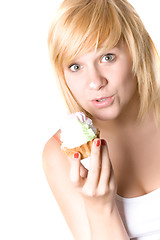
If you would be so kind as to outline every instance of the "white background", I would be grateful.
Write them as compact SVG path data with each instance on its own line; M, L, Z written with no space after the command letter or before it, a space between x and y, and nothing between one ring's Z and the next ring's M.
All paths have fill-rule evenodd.
M44 175L41 162L42 149L45 143L59 127L61 118L66 114L66 110L56 87L48 56L47 41L48 28L57 6L62 1L54 0L30 0L26 1L22 0L6 0L0 2L0 239L5 240L49 240L53 239L68 240L72 238L63 218L49 188ZM130 0L140 15L158 50L160 53L160 40L159 25L160 21L159 4L159 0ZM61 109L61 113L57 112Z

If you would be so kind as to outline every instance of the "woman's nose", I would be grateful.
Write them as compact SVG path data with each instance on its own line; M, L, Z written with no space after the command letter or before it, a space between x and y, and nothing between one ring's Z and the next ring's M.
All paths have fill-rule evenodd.
M108 84L107 78L104 75L100 70L101 69L95 68L97 67L93 67L89 70L88 71L88 85L90 90L99 90L105 86L107 84Z

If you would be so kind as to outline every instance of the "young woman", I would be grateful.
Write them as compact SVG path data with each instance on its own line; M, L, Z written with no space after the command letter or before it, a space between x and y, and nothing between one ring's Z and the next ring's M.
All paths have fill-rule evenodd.
M80 154L74 154L72 159L68 159L61 150L58 141L59 131L46 143L43 154L43 165L49 185L76 240L97 240L156 239L160 239L160 212L159 208L160 196L160 98L158 82L159 78L159 58L153 43L144 26L134 9L126 0L65 0L58 11L49 33L49 51L63 94L70 112L83 111L92 118L94 124L101 132L101 139L95 139L92 148L90 160L90 171L86 170L80 163Z

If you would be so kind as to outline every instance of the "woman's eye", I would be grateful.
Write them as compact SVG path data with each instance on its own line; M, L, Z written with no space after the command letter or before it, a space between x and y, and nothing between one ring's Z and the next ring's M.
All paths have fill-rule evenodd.
M101 62L106 63L104 62L109 62L114 60L115 56L114 54L107 54L103 56L101 60Z
M80 70L81 69L81 65L77 64L73 64L69 66L69 69L74 72L76 72Z

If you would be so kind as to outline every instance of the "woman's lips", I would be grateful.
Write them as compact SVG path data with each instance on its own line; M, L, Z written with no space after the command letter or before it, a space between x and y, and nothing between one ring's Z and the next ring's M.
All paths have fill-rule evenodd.
M93 105L96 107L101 108L110 106L113 102L114 100L114 96L109 96L111 97L107 97L97 98L93 100L92 101Z

